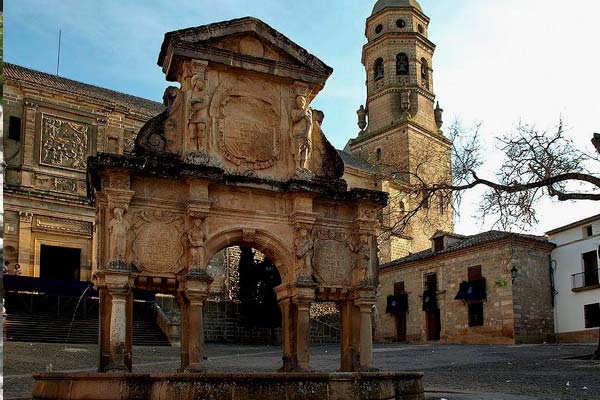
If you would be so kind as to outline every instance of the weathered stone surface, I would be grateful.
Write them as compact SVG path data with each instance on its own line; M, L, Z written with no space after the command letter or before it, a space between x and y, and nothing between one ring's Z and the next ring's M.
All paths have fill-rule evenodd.
M80 400L92 398L96 400L169 400L173 399L190 400L195 399L232 400L261 400L274 398L296 400L424 400L424 390L422 380L423 373L343 373L325 374L321 373L307 374L267 373L245 374L157 374L81 374L51 373L35 375L36 383L33 393L33 400L51 399L56 400Z

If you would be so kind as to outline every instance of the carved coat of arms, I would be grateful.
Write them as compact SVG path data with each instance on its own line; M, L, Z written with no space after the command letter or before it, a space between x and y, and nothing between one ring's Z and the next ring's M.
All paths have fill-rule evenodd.
M280 118L274 106L269 100L242 94L231 94L222 100L219 111L219 146L225 158L237 165L253 169L265 169L270 167L275 163L279 150L279 130Z

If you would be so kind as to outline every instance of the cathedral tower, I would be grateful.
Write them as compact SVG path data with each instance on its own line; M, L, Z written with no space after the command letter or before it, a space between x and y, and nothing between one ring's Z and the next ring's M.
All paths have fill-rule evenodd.
M357 137L349 142L346 150L375 166L394 174L394 181L381 183L384 189L390 192L390 209L387 223L392 225L404 212L417 204L418 198L409 199L408 192L423 180L429 183L448 182L451 178L450 144L441 131L442 123L442 110L435 102L433 71L433 59L435 44L428 39L429 20L416 0L378 0L367 20L365 34L368 42L363 46L362 61L366 71L367 98L365 105L358 110L360 132ZM389 260L430 247L429 239L438 229L451 231L453 227L453 213L440 200L440 204L427 204L427 219L423 213L413 220L409 229L403 232L404 242L389 249Z

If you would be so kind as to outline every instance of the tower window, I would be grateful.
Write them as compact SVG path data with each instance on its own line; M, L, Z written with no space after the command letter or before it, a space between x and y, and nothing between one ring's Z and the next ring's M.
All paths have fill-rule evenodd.
M384 78L384 61L382 58L378 58L375 62L374 67L374 78L376 81L381 79Z
M380 148L379 147L376 151L376 157L377 161L381 161L382 155L382 149Z
M396 57L396 71L397 75L409 75L409 61L408 56L404 53L399 53Z
M422 34L424 33L424 29L422 25L420 23L418 26L418 32Z
M425 58L421 58L421 76L423 85L428 89L429 89L429 66L427 61Z
M13 116L9 116L9 134L8 138L12 140L19 141L21 140L21 118Z
M380 34L381 33L383 29L383 25L379 24L378 24L375 29L375 33L378 34Z
M398 19L396 22L396 26L401 29L405 27L406 25L406 21L405 23L404 19Z

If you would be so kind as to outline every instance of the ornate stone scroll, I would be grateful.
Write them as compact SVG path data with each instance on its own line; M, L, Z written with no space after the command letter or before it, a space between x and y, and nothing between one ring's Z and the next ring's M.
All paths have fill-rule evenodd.
M162 274L180 272L184 267L182 260L184 256L184 247L183 216L159 210L142 210L136 212L134 218L132 247L133 265L138 269L145 272Z
M76 170L85 170L89 147L89 140L91 129L89 125L71 121L47 114L43 114L41 123L40 160L40 164L59 167Z
M163 97L163 103L167 109L157 116L149 120L140 130L135 142L134 151L137 154L151 153L158 154L162 154L169 153L178 155L181 151L183 131L182 115L183 107L183 97L182 93L178 88L170 86L165 91Z

